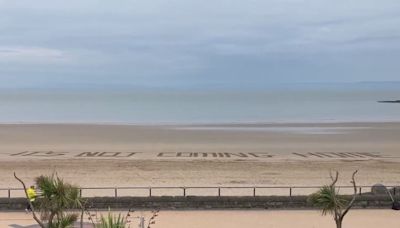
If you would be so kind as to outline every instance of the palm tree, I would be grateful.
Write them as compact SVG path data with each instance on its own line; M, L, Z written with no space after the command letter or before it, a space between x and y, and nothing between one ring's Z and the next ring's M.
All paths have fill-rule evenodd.
M72 209L82 209L83 201L80 196L78 187L65 182L56 175L48 176L40 176L35 179L36 185L41 191L40 198L34 206L29 200L28 200L31 205L33 217L41 228L63 228L70 227L78 220L78 215L74 213L68 213L65 211ZM20 181L26 191L26 187L23 181L17 177L15 173L14 174L15 178ZM36 215L36 211L40 212L40 218Z
M358 171L353 172L353 173L351 182L353 186L354 193L350 201L343 197L344 196L339 195L339 191L336 187L336 183L340 174L337 171L334 179L331 174L332 184L321 187L317 192L310 195L309 200L313 205L322 208L322 215L331 214L335 221L337 228L342 228L342 223L345 216L352 207L356 199L357 195L357 189L355 180L355 176Z
M14 173L14 177L22 184L24 191L25 189L26 198L32 210L32 215L34 219L39 225L42 228L64 228L73 227L74 223L78 220L78 214L71 212L71 209L81 209L81 220L80 227L83 227L83 216L84 212L89 213L89 220L91 221L94 228L125 228L130 222L128 219L132 211L131 209L124 218L120 213L118 216L113 216L110 212L106 218L102 216L99 224L96 224L91 217L90 213L86 208L87 201L85 201L81 198L79 188L75 186L65 182L55 174L48 176L40 176L35 179L36 184L41 193L38 200L33 204L29 199L25 183ZM154 210L146 228L150 228L152 224L155 224L155 219L158 215L159 210ZM40 216L36 215L39 211Z
M72 209L81 208L82 205L82 201L77 187L67 183L54 174L50 176L43 176L37 177L35 181L37 186L42 192L42 199L38 202L37 209L42 213L42 218L48 221L49 228L55 227L59 228L70 227L77 219L79 217L75 214L66 214L64 210Z

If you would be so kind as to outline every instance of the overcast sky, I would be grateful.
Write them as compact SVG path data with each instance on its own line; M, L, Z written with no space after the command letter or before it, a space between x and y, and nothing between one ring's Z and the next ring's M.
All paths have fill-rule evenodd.
M175 87L220 85L235 86L245 85L250 86L278 83L310 82L400 81L400 0L394 0L252 0L150 0L137 1L133 0L99 1L87 0L35 0L0 0L0 87L19 87L118 84L148 87L171 86Z

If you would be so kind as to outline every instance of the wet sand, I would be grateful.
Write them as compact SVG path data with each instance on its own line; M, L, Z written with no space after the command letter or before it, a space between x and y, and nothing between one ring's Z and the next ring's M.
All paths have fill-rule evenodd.
M14 171L29 183L35 176L56 172L65 179L83 187L114 186L245 186L253 185L268 186L286 186L295 185L299 186L320 185L328 183L330 170L337 170L341 172L340 184L348 185L351 172L356 169L360 169L357 179L360 185L372 185L376 183L383 183L389 185L400 185L400 123L304 123L300 124L239 124L217 125L158 125L150 126L128 125L40 124L0 124L0 188L20 187L12 175Z

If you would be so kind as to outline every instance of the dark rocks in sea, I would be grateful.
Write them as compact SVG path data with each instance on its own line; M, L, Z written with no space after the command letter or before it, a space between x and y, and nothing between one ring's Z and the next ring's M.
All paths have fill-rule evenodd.
M400 103L400 100L384 100L382 101L377 101L380 103Z

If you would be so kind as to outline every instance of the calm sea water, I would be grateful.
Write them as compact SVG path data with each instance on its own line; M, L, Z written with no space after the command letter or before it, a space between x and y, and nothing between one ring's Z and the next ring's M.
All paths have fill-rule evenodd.
M339 88L303 88L291 89L285 88L268 90L248 91L233 90L229 91L164 91L156 90L138 91L125 89L121 90L114 89L92 90L58 90L52 89L20 90L0 90L0 122L5 123L36 122L45 123L51 122L68 123L121 123L144 124L171 123L220 123L243 122L326 122L357 121L400 121L400 104L385 104L376 102L382 100L400 99L400 91L395 88Z

